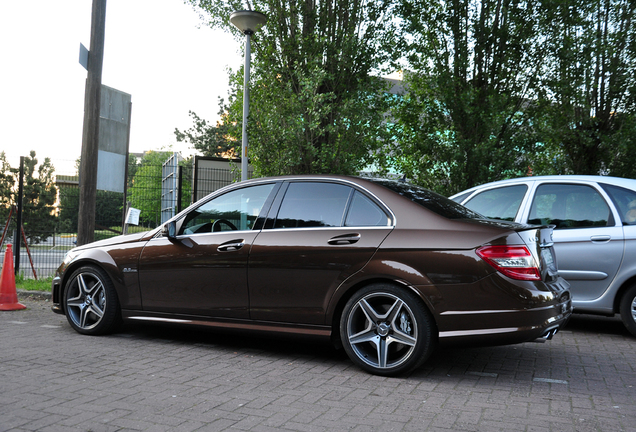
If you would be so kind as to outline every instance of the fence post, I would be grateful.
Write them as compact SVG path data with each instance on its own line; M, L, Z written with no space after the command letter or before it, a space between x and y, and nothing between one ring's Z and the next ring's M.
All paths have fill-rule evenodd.
M178 166L178 175L177 192L176 196L177 202L177 213L180 213L182 209L182 201L181 203L182 198L183 178L183 171L182 166Z
M21 230L22 224L23 200L24 172L24 156L20 156L19 181L17 205L16 228L14 239L14 244L13 248L14 252L15 262L14 266L16 275L18 274L20 263Z

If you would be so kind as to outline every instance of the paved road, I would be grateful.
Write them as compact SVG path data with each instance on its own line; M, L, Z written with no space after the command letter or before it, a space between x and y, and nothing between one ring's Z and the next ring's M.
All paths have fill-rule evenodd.
M32 262L38 278L44 278L54 276L56 270L62 262L67 250L59 248L53 248L45 250L37 248L31 248L30 253L30 258L25 248L21 247L19 272L27 278L33 278L31 263ZM0 255L0 262L4 264L4 257L6 249L2 248Z
M357 370L342 353L323 343L188 330L148 326L128 326L115 336L85 337L74 332L63 317L50 312L48 301L21 299L29 307L26 311L0 312L0 431L282 431L536 431L636 431L636 338L631 337L616 318L575 317L555 339L544 344L531 343L501 347L440 350L423 367L403 378L380 378Z
M56 270L62 262L67 251L75 246L75 237L62 236L58 235L49 237L36 245L30 246L31 261L30 259L26 247L22 244L20 250L20 267L19 271L27 278L33 278L31 259L38 277L39 278L53 277ZM0 262L4 263L4 256L7 244L14 245L13 238L7 238L0 251Z

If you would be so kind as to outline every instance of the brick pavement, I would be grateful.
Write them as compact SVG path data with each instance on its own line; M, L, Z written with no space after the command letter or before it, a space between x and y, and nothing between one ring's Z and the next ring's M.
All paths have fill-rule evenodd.
M616 319L575 316L566 329L546 344L529 343L502 347L439 350L423 367L403 378L379 378L356 369L345 356L325 343L152 326L127 326L118 334L102 337L81 336L71 329L63 316L52 314L47 300L21 299L29 307L26 311L0 312L0 431L281 431L535 431L636 431L636 338L631 337Z

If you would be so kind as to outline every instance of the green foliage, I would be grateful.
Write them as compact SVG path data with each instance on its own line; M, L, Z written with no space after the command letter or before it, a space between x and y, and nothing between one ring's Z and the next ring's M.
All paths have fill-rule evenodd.
M14 203L13 194L14 196L14 186L16 182L18 171L19 170L11 168L6 158L6 154L4 152L0 152L0 221L6 223L11 207Z
M123 206L123 194L118 192L96 190L96 224L102 226L119 226L121 230ZM60 189L60 207L59 220L57 232L77 232L78 221L80 190L78 187L64 187Z
M128 190L130 205L134 208L141 210L140 217L140 223L150 227L158 226L161 221L161 171L162 165L170 155L170 152L162 152L150 151L145 154L136 170L135 174L132 180L132 187Z
M29 291L33 291L50 292L52 289L52 277L45 278L36 280L34 279L26 278L19 272L15 279L17 289Z
M620 116L618 116L618 122L620 125L612 135L615 145L610 145L613 152L613 157L610 161L607 167L610 174L617 177L636 178L636 114Z
M79 187L60 187L60 207L58 227L58 232L64 232L77 233L78 225L79 197Z
M96 209L95 213L96 217L95 221L96 225L109 227L112 226L121 227L123 215L123 194L118 192L96 190ZM59 187L59 196L60 202L59 209L59 216L57 224L57 232L68 232L77 233L78 225L80 190L78 186L70 185ZM128 176L128 188L132 183L131 179L136 169L136 159L134 155L129 155ZM75 168L76 172L75 176L58 176L58 181L60 179L76 183L79 178L80 158L75 161Z
M525 0L458 0L450 3L427 0L374 0L363 3L336 1L316 2L259 0L247 7L268 14L268 23L253 36L253 66L249 125L250 157L258 175L302 173L353 173L372 162L381 172L394 171L441 193L450 194L484 182L532 174L608 174L636 178L636 47L635 2L631 0L548 0L537 2ZM231 11L245 9L239 1L189 0L208 20L209 26L233 30L240 47L244 37L228 22ZM231 91L221 137L241 140L243 75L241 70L231 73ZM400 64L406 69L403 93L395 99L376 78L383 66Z
M30 243L38 243L47 238L54 233L56 222L56 218L54 205L57 197L57 190L54 179L54 169L48 156L38 167L38 162L35 151L31 151L30 156L24 158L24 171L25 175L24 184L23 211L22 220L25 233Z
M54 206L57 195L57 189L54 183L54 169L49 158L45 158L44 162L38 165L35 152L31 151L29 156L24 158L24 172L22 210L22 223L25 234L29 243L39 243L53 234L56 223L55 210ZM6 155L2 152L0 156L2 171L0 178L0 195L3 221L7 218L11 205L17 206L19 179L19 169L10 167L6 159ZM14 211L12 224L15 224L16 215Z
M400 11L405 20L403 31L409 35L407 50L412 71L405 78L407 91L395 111L399 132L390 162L396 170L419 183L445 194L450 194L481 183L525 174L532 162L529 156L535 150L536 142L526 108L533 96L532 84L541 63L541 41L538 29L540 13L533 1L506 2L486 0L475 0L443 3L403 0Z
M134 170L135 174L132 178L132 183L128 190L128 200L132 208L140 209L140 224L146 227L153 228L157 226L161 223L162 168L163 163L174 153L167 151L151 151L146 153L138 165ZM178 162L184 171L183 191L187 191L191 190L191 182L187 179L191 178L191 159L185 159ZM190 204L190 195L184 194L181 198L183 208Z
M267 24L252 37L252 81L250 85L249 156L257 175L270 175L300 173L354 173L369 163L372 154L388 136L383 116L388 107L385 83L373 76L390 58L387 41L394 31L391 3L379 0L363 2L334 1L309 3L297 0L284 1L260 0L251 5L253 9L264 12L269 18ZM238 71L232 74L230 96L227 107L227 135L241 142L243 71ZM209 16L211 26L238 32L229 22L230 12L244 8L240 2L190 0Z
M636 2L629 0L570 0L565 3L559 0L545 2L546 35L544 45L548 59L546 67L540 77L540 106L541 120L537 122L548 146L564 158L565 173L586 174L607 173L618 176L636 177L633 155L636 148L636 76L633 72L636 68Z
M236 142L228 135L229 127L227 120L218 122L215 126L210 125L206 120L202 119L195 113L190 110L189 114L193 121L193 126L183 132L176 128L174 132L178 142L184 142L192 144L195 149L201 152L204 156L233 158L235 153L235 146ZM228 118L222 109L219 115L223 118ZM220 105L223 106L223 102L220 98Z

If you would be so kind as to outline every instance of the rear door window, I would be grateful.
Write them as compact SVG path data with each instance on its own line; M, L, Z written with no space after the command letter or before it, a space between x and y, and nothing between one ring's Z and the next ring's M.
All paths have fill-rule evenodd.
M549 224L556 225L556 229L584 228L609 226L614 224L609 207L605 200L596 189L590 186L574 184L543 184L537 188L530 212L528 223L535 224Z
M525 184L520 185L508 186L487 190L476 195L464 204L468 208L488 218L510 221L514 221L528 188Z
M290 183L284 197L273 228L299 228L322 227L339 227L343 226L347 205L354 190L348 186L340 184L323 182L296 182Z

